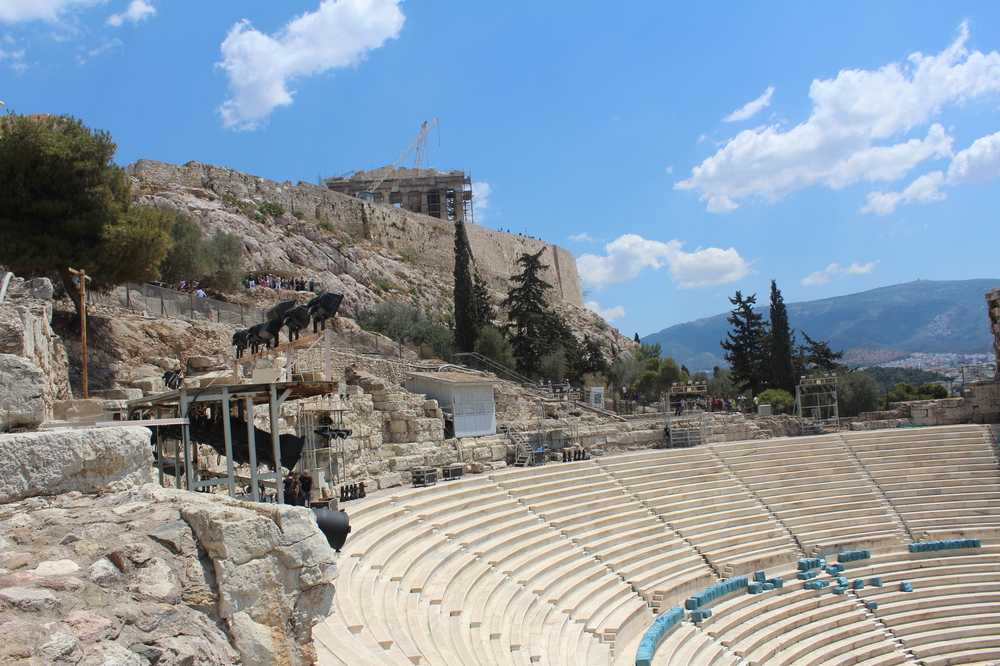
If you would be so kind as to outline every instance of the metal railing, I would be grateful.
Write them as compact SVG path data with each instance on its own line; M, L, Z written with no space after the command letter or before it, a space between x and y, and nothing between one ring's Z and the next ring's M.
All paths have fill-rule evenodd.
M126 309L150 315L195 320L209 321L245 327L264 321L264 314L259 310L148 284L143 285L125 284L106 294L88 291L88 302L95 304Z

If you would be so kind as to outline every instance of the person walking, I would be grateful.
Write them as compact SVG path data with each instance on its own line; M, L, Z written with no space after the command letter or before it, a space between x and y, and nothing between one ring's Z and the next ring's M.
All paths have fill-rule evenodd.
M300 506L309 507L311 503L311 492L313 485L313 480L307 468L302 471L299 479L300 491Z

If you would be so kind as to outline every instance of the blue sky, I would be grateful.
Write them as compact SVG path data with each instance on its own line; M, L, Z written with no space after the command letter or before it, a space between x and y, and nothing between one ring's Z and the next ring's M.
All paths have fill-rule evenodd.
M774 278L788 303L829 297L917 279L1000 278L996 260L1000 167L1000 2L527 2L347 0L238 0L0 0L0 98L13 113L67 113L114 135L120 165L142 158L218 164L276 180L307 181L389 163L429 119L441 119L429 137L424 166L470 171L478 192L476 223L539 237L567 248L576 255L588 302L627 334L648 335L673 324L726 311L736 289L765 299Z

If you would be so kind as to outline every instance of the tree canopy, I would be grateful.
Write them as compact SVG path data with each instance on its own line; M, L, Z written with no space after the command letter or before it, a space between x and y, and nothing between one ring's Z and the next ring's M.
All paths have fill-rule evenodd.
M764 359L763 338L765 331L762 315L754 310L756 294L744 298L738 290L734 297L729 299L734 307L727 319L732 328L721 345L725 352L724 358L730 364L731 378L736 385L747 388L755 395L759 393L758 388L763 385L764 379L761 371Z
M92 130L71 116L24 116L11 114L0 120L0 262L18 272L59 272L70 296L79 308L79 297L67 268L85 269L92 279L91 288L108 289L128 281L143 282L158 277L157 268L171 247L174 215L145 206L132 205L129 182L123 170L111 161L117 147L106 130Z
M455 223L454 262L454 303L455 345L458 352L469 352L473 351L478 334L478 330L474 299L474 287L471 269L471 253L465 228L464 222L459 218Z
M794 395L797 380L793 359L794 343L793 334L789 326L787 310L780 291L772 279L769 310L770 322L763 346L766 352L763 364L766 385L770 388L780 389Z

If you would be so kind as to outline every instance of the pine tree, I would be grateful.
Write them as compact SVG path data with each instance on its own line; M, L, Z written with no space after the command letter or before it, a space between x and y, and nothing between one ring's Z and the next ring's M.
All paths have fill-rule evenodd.
M101 291L128 282L144 282L158 277L156 270L172 246L171 229L175 215L146 206L132 206L129 182L123 170L111 161L117 146L106 131L94 131L70 116L28 116L8 115L0 120L0 263L12 270L59 272L70 297L79 309L79 293L67 268L84 269L93 280L90 287Z
M502 304L508 313L508 323L507 328L519 371L526 374L534 371L539 367L541 358L549 346L546 335L550 322L547 311L548 303L544 295L553 286L540 278L540 272L548 267L541 263L540 259L545 247L534 254L523 253L516 261L522 268L522 272L511 277L512 286Z
M478 332L474 302L474 289L471 268L471 253L463 220L457 219L455 223L454 255L455 260L454 273L454 310L455 332L455 347L460 352L473 352Z
M765 373L766 387L780 389L795 394L796 376L793 364L793 334L789 327L787 311L781 293L776 287L776 283L773 279L771 283L770 306L770 324L768 334L766 338L765 355L761 360L766 367Z
M725 352L724 359L729 362L732 381L742 389L749 389L755 396L762 384L761 369L761 361L763 357L762 339L765 333L762 315L754 311L756 294L743 298L739 290L734 297L729 299L734 307L727 320L732 327L725 340L720 343Z
M815 341L803 332L803 337L806 344L799 348L799 363L805 371L816 369L826 372L834 372L837 368L837 361L843 358L844 351L833 352L827 341Z

